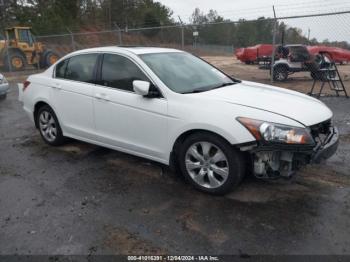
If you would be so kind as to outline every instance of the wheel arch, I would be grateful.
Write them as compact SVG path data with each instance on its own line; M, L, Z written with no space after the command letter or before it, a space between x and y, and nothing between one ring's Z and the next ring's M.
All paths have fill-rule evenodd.
M7 53L11 54L15 53L19 53L24 57L22 58L26 59L26 56L24 52L19 48L13 47L9 47L11 48L7 48L2 51L2 55L3 59L7 58L5 57Z
M290 68L288 64L284 63L276 63L273 68L274 68L275 71L277 68L284 68L288 70L289 72L289 68Z
M40 108L44 106L49 106L55 113L58 119L57 113L54 108L54 107L51 106L50 103L45 100L41 99L42 100L39 100L34 104L33 117L36 129L37 127L38 129L37 120L37 115Z
M178 153L181 143L182 143L190 136L197 133L204 133L213 135L218 137L222 139L228 143L228 144L232 145L232 144L228 139L223 136L225 135L220 134L217 132L212 131L208 129L203 129L199 128L197 129L191 129L184 131L179 135L176 137L174 144L173 142L171 153L170 151L169 164L170 168L174 171L178 171L178 161L177 163L178 157Z

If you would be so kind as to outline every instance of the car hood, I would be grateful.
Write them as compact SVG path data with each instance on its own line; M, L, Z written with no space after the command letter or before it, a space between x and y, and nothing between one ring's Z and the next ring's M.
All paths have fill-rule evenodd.
M322 102L316 99L298 92L292 91L282 88L247 81L243 81L240 83L206 92L195 94L193 95L204 97L238 105L245 106L271 112L297 121L306 126L310 126L321 122L330 119L333 115L331 110Z

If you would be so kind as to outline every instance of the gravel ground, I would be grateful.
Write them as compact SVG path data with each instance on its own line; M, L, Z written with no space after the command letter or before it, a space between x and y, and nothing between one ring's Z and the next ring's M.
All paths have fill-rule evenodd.
M169 171L167 167L142 159L103 148L75 141L61 147L50 147L43 143L38 133L25 115L17 98L17 87L13 83L8 97L0 102L0 254L165 254L346 254L350 255L350 104L350 100L343 98L322 98L335 114L335 121L341 132L341 143L337 154L321 165L307 167L291 180L261 181L251 177L246 178L239 189L223 197L215 197L197 192L187 185L181 177Z

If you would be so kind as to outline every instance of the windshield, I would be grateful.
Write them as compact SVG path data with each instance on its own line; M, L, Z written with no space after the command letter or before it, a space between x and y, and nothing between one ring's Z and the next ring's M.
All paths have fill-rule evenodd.
M140 55L141 58L153 71L162 81L166 85L175 92L180 93L202 92L228 85L234 84L233 80L218 70L207 63L196 57L187 53L179 52L173 52L171 53L166 53L146 54Z

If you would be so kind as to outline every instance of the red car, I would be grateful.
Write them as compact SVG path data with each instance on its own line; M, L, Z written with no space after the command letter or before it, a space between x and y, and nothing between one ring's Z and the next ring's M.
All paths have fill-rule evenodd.
M271 57L272 53L273 46L270 44L260 44L255 46L244 48L239 48L235 50L235 54L237 58L238 59L243 62L247 64L251 64L260 60L262 60L265 58Z
M271 44L260 44L255 46L244 48L239 48L235 50L235 56L242 62L247 64L251 64L258 61L265 60L271 57L273 48ZM348 50L336 47L322 46L307 46L308 51L313 55L319 54L321 52L328 53L330 58L337 63L341 63L350 62L350 50Z
M350 50L348 50L336 47L322 46L307 46L308 51L313 55L315 55L321 52L326 53L328 53L330 57L334 62L339 63L349 62L350 60Z

